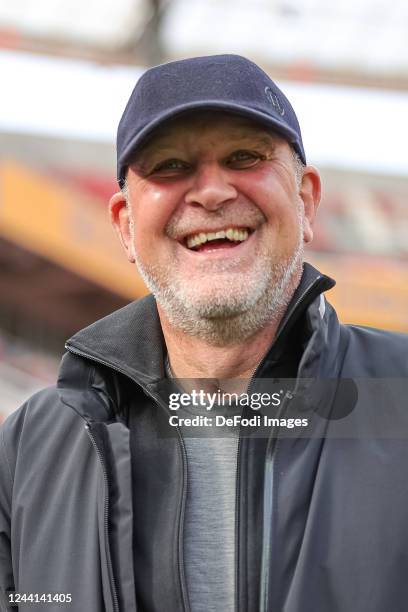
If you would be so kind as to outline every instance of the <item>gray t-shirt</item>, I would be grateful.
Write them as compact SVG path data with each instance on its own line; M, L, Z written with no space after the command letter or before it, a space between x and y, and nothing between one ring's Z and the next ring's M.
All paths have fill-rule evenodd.
M195 428L180 426L187 455L187 492L184 527L184 564L191 612L235 612L235 522L237 459L239 428L224 426ZM226 409L222 407L208 412L205 407L195 407L189 406L178 409L178 417L187 417L202 415L226 414ZM166 359L167 376L173 377ZM238 414L237 410L228 409L228 414Z

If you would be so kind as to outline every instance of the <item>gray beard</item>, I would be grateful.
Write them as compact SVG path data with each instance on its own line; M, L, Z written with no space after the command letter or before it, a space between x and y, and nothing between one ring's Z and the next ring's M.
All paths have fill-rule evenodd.
M270 262L270 255L264 254L260 256L259 268L262 272L251 282L247 283L245 296L235 287L226 287L227 291L223 291L207 300L195 300L174 278L170 268L161 266L151 266L147 270L135 252L136 264L145 283L152 293L163 310L170 324L180 331L205 341L212 346L231 346L250 338L269 324L278 324L285 312L301 277L304 251L302 238L300 240L295 251L289 258L276 262Z

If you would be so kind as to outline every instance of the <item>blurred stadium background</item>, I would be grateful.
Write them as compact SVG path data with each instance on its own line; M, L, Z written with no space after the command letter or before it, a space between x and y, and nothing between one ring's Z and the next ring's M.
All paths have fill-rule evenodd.
M339 281L329 296L343 320L408 332L408 118L408 2L397 0L390 5L383 0L295 0L168 0L18 0L0 0L0 74L2 89L0 108L0 421L35 390L54 381L66 338L78 329L145 293L143 284L125 260L107 218L107 200L116 189L114 140L117 123L130 91L145 68L159 62L194 55L231 52L245 54L259 63L288 93L298 113L309 160L320 168L325 182L316 238L307 258Z

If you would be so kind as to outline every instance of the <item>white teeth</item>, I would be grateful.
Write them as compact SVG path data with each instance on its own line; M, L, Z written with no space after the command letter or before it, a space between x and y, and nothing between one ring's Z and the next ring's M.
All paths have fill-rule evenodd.
M231 241L235 241L240 242L246 240L248 237L249 233L247 229L229 228L225 230L220 230L216 232L209 232L207 233L201 232L187 238L187 245L190 249L205 243L205 242L218 239L224 239L226 238Z

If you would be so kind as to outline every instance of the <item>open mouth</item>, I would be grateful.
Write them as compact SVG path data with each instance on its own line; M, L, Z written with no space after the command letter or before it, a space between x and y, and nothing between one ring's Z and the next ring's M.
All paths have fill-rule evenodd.
M186 236L183 241L184 246L191 250L200 252L225 248L233 248L248 239L248 238L254 231L247 227L229 227L224 229L211 232L199 232Z

